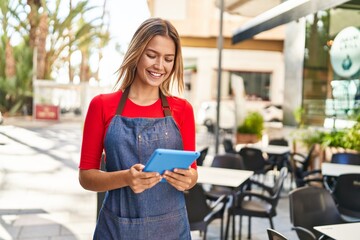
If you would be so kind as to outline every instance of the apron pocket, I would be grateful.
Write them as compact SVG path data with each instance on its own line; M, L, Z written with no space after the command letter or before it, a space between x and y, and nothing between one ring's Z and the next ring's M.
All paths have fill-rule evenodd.
M190 230L187 218L186 209L184 208L162 215L152 217L140 218L122 218L117 216L107 209L103 207L99 215L99 219L95 230L94 239L106 239L129 240L157 240L161 239L174 240L190 240Z

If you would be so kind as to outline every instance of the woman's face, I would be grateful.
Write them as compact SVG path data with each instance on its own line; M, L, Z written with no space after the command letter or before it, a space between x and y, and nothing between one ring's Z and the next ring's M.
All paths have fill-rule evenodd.
M139 81L143 84L149 85L155 87L160 86L162 82L166 80L169 76L173 68L175 59L175 44L171 38L166 36L156 35L149 42L139 60L137 67L135 79L134 81Z

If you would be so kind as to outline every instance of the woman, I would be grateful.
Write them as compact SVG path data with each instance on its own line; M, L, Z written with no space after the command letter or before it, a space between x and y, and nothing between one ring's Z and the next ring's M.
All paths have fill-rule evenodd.
M93 239L191 239L183 192L193 187L197 180L196 161L187 169L176 169L172 172L167 170L162 177L156 172L142 172L143 168L153 151L158 148L195 150L195 130L194 115L192 107L186 100L170 95L170 88L175 86L180 93L184 89L182 56L179 36L176 30L168 21L157 18L150 18L141 24L133 36L122 64L119 69L118 89L114 93L98 95L91 101L85 121L79 173L79 180L83 188L94 191L107 191L99 216ZM100 161L103 150L105 154L107 172L99 171ZM166 183L160 183L162 178L166 179Z

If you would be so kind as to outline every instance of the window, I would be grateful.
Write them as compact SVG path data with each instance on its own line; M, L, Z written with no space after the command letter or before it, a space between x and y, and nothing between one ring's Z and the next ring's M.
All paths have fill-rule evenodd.
M246 97L247 99L252 100L256 100L269 101L270 99L270 91L271 77L271 73L265 72L232 72L232 74L239 76L243 79Z

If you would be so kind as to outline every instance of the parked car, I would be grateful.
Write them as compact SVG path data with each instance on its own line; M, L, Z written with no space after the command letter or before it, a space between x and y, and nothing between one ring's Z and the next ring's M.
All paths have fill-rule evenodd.
M265 122L283 122L283 111L281 106L265 102L258 102L250 101L246 103L248 111L256 111L262 114ZM207 101L202 103L197 113L196 118L196 124L204 125L208 127L216 124L216 117L217 105L216 101ZM220 101L220 123L219 125L221 129L235 130L234 129L236 119L235 114L235 106L234 101L226 100Z

